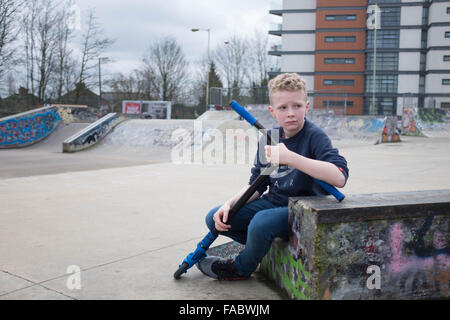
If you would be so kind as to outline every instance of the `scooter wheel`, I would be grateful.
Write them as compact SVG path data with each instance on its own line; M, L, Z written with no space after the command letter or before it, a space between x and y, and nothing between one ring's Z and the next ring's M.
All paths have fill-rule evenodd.
M174 274L174 278L178 280L178 278L179 280L181 276L184 272L185 273L189 266L188 263L184 262Z

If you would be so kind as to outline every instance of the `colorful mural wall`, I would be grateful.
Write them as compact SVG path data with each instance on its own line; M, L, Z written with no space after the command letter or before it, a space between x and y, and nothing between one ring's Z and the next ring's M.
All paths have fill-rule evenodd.
M36 111L19 115L15 117L9 117L4 120L0 120L0 148L20 147L29 145L37 142L43 139L53 132L57 125L62 120L55 108L43 108Z
M449 286L450 282L450 248L448 242L450 211L450 191L443 192L442 199L448 199L439 211L434 204L416 204L424 214L407 217L409 213L403 213L403 217L395 213L410 209L414 204L403 204L395 209L390 209L392 219L379 212L377 219L368 218L367 211L364 207L354 209L353 214L367 217L355 219L360 221L346 221L330 223L320 223L313 209L297 205L291 206L289 222L291 233L289 242L275 241L261 264L261 271L288 295L292 299L413 299L446 298L450 296ZM374 275L373 270L378 270L378 279ZM442 213L443 206L447 209L446 213Z
M402 118L402 135L419 136L423 136L417 122L417 109L415 108L404 107L403 109Z
M36 109L26 112L0 119L0 148L11 148L24 147L38 142L45 138L53 132L60 123L68 124L75 122L93 122L98 118L87 106L67 105L52 105L45 107Z

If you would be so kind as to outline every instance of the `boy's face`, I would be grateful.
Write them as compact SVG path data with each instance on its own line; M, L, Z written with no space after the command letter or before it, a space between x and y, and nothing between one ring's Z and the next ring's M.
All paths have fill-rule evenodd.
M271 95L271 99L272 105L268 107L271 114L283 129L288 138L293 136L299 132L303 128L305 117L309 107L309 101L306 101L305 94L300 91L277 91Z

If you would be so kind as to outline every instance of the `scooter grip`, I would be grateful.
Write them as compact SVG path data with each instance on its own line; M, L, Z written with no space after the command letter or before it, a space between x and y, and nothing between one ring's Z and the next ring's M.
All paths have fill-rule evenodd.
M334 187L327 183L323 181L315 179L315 181L319 183L321 186L323 188L332 195L340 202L346 197Z
M230 105L230 107L253 126L257 121L253 116L238 103L236 101L232 101L232 102Z

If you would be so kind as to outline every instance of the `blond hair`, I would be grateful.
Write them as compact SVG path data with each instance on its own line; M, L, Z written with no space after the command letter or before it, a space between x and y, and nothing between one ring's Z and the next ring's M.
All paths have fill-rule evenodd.
M268 85L269 91L269 98L272 104L272 96L275 92L284 91L288 91L293 92L298 91L304 93L305 97L305 100L307 100L307 96L306 81L302 78L296 73L285 73L277 76L269 81Z

